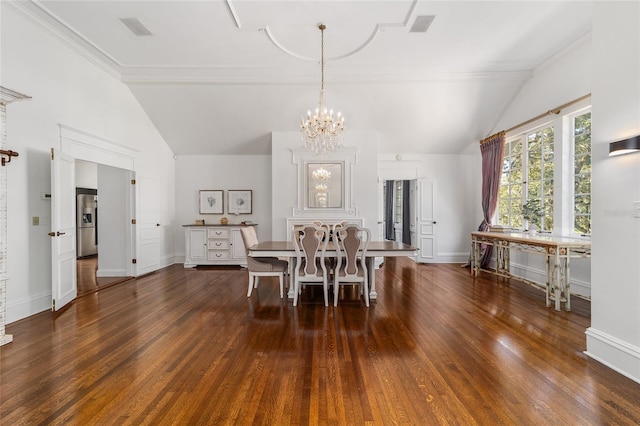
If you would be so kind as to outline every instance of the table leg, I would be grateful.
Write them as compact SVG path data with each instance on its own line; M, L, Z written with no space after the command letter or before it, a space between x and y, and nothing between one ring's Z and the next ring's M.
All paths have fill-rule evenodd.
M478 241L474 240L472 242L472 258L471 271L472 275L477 276L479 275L479 270L480 248L480 244Z
M295 295L295 291L294 286L295 278L294 276L296 268L296 262L297 258L295 257L291 257L289 263L289 289L287 295L288 299L293 299Z
M559 250L556 250L554 260L554 285L555 307L556 312L561 310L561 300L562 294L561 281L560 283L561 277L561 272L560 261Z
M375 268L375 257L367 256L366 261L368 271L369 283L369 291L370 289L369 298L370 300L377 299L377 293L375 287L376 278L375 280L376 273Z
M550 307L551 305L550 301L551 289L553 279L552 274L551 257L548 252L546 255L546 268L547 272L546 285L546 299L545 297L547 307Z
M564 281L564 289L566 299L565 306L565 311L571 311L570 298L570 283L569 279L570 275L569 271L570 265L570 253L571 252L567 251L565 260L564 275L563 277Z

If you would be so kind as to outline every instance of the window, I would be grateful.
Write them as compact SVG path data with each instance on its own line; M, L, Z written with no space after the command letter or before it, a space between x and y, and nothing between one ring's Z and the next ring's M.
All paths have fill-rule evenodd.
M395 216L395 223L402 223L403 213L403 181L399 180L395 182L395 204L394 208Z
M528 200L538 200L543 209L544 213L540 221L533 224L541 231L553 231L553 211L554 167L554 131L553 127L546 127L527 135L527 144L525 148L527 152L527 178L525 183L527 197L521 201L524 203ZM533 225L529 222L528 226Z
M498 223L515 228L522 228L523 180L523 137L519 137L506 142L504 150L504 155L503 168L499 190L498 213Z
M531 225L523 217L522 205L529 200L537 200L542 207L543 215L535 224L540 231L566 235L573 234L586 235L590 234L591 212L591 114L589 105L584 103L576 106L563 116L558 116L545 122L538 122L536 127L521 133L509 136L505 143L503 168L499 190L498 208L496 222L502 225L518 229L523 229Z
M531 224L525 222L522 216L522 205L529 199L538 200L545 211L543 217L535 224L538 229L549 231L553 229L553 198L554 166L554 127L548 126L507 140L505 146L503 168L499 192L498 223L511 227L520 229Z
M591 233L591 197L590 193L591 189L591 111L572 118L573 132L572 136L573 142L573 155L574 171L573 175L574 183L574 196L573 221L574 233L584 235Z

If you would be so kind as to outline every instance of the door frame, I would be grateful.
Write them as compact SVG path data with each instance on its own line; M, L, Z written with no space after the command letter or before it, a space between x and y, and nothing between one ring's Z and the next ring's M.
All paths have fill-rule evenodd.
M60 151L76 159L126 170L133 178L135 171L135 158L138 151L91 134L59 123ZM125 238L126 243L124 248L127 258L132 258L136 252L136 234L129 226ZM134 185L130 185L128 197L131 202L130 207L124 212L127 223L131 223L136 216L135 203L136 194ZM126 263L126 276L137 276L136 264Z
M433 180L435 185L435 180L424 176L422 162L413 160L401 160L396 157L396 161L379 161L378 170L378 189L379 221L382 221L384 205L383 194L383 185L385 180L408 180L412 181L412 185L419 185L420 181ZM418 249L418 255L411 258L418 262L420 261L425 262L421 257L422 248L421 244L419 220L422 216L421 205L419 198L418 190L414 190L415 200L410 201L412 208L411 215L414 220L416 244L415 245ZM434 232L434 247L436 247L437 241L437 237ZM432 261L437 263L437 253Z

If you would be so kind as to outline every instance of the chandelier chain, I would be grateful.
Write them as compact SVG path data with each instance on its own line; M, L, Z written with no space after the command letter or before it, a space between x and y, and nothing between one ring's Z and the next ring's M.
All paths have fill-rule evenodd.
M319 99L319 104L315 111L314 116L309 110L306 120L303 118L300 126L305 147L315 155L332 153L336 149L341 148L344 129L344 118L339 111L335 118L332 110L325 109L324 86L324 31L327 27L323 24L319 24L318 27L321 32L321 87Z
M322 23L319 27L321 31L321 90L324 91L324 29L326 28Z

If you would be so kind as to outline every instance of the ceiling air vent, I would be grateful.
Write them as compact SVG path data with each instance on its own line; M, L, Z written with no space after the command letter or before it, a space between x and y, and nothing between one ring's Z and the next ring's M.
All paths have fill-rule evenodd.
M136 18L120 18L120 21L132 32L137 36L149 36L154 35Z
M423 15L421 16L417 16L411 28L410 27L410 32L418 32L425 33L428 29L435 18L435 15Z

